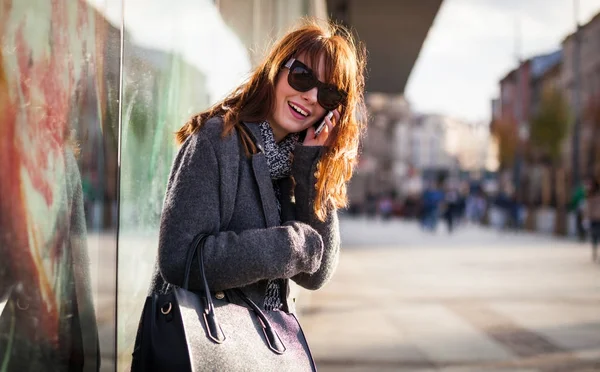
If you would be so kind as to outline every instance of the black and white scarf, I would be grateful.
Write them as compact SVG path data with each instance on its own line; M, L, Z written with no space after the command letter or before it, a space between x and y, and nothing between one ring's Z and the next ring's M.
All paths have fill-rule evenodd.
M293 133L286 136L283 140L278 143L275 140L273 132L271 127L267 121L263 121L259 125L264 145L264 151L272 180L277 202L279 214L279 221L281 224L281 207L279 199L280 191L275 181L291 176L292 153L298 141L299 137L297 133ZM264 308L269 311L282 309L282 301L280 289L283 283L282 279L272 279L268 281L265 295Z
M272 180L275 181L290 176L291 172L292 159L291 155L298 141L299 135L296 133L292 133L286 136L283 140L278 143L276 143L272 129L267 121L263 121L259 125L264 145L264 149Z

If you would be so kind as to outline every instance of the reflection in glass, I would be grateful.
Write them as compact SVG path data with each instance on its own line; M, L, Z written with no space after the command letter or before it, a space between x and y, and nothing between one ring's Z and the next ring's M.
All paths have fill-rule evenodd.
M233 33L225 26L212 0L167 3L159 0L145 1L127 0L124 5L123 93L121 154L119 247L118 330L119 370L126 370L130 364L135 335L151 277L157 248L158 227L166 185L172 161L177 150L173 133L194 113L207 108L210 103L223 96L239 82L244 73L249 72L250 64L246 49Z
M100 330L114 339L114 313L106 317L105 309L115 308L114 261L109 259L116 251L115 227L116 175L118 68L118 54L111 43L118 42L120 31L109 26L102 16L85 2L41 0L31 2L0 0L0 110L2 117L0 128L0 297L0 369L9 371L72 370L97 370L103 355L111 355L111 349L104 347L105 336L99 338L96 314L100 320ZM105 231L100 255L99 231ZM98 268L102 270L102 286L98 280ZM110 357L102 366L110 368Z

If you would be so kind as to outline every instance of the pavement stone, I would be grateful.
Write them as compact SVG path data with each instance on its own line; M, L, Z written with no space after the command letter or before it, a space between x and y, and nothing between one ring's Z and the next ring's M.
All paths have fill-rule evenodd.
M320 371L448 371L600 371L600 265L591 262L588 245L547 235L501 232L476 226L460 227L452 236L442 229L433 234L421 231L416 223L343 217L340 222L342 249L339 267L332 281L318 292L301 291L299 301L300 319Z

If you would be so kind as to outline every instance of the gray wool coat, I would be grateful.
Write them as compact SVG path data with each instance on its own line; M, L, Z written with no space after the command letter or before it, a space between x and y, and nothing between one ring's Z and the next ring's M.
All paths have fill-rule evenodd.
M324 222L318 220L313 211L316 179L314 175L324 147L297 145L293 153L292 178L280 180L281 225L279 221L277 202L263 148L263 144L258 124L244 123L255 139L259 152L247 158L241 148L239 137L235 132L222 138L223 123L221 118L216 117L207 121L200 130L184 142L174 161L169 179L161 217L158 256L151 292L156 293L164 290L166 282L180 286L183 281L187 250L194 237L200 233L209 234L204 247L204 263L209 287L215 291L241 287L245 293L259 304L263 303L267 281L276 278L285 278L284 311L294 312L294 299L290 298L289 279L305 288L315 290L321 287L332 277L338 261L340 241L337 213L335 209L330 210ZM201 290L201 284L197 265L192 265L189 287L193 290Z

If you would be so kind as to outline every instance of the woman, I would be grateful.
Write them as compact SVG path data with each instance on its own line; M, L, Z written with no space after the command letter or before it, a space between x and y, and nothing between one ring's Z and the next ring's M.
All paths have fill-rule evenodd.
M211 292L239 288L265 311L274 323L287 324L285 316L294 313L294 300L290 295L290 279L304 288L315 290L321 287L332 277L338 261L340 238L336 209L346 205L346 186L357 160L357 149L366 119L363 96L364 49L356 45L350 33L337 26L308 21L278 41L246 82L210 109L194 116L177 133L177 140L182 145L174 162L168 184L161 219L157 268L152 285L152 293L166 291L170 285L182 286L187 252L195 236L209 234L204 242L203 257L207 278ZM190 290L202 289L198 266L193 265L189 285ZM325 116L325 128L318 134L313 126L322 122ZM326 115L330 110L334 114L330 120Z
M592 257L593 261L597 261L597 251L600 238L600 186L598 180L594 178L591 178L588 185L585 208L585 216L589 223L589 228L592 244Z

